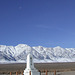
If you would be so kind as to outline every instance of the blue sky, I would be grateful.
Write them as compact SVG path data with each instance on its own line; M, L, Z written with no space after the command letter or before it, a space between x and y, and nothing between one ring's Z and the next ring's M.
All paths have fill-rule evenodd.
M11 45L16 46L18 44L27 44L31 46L38 46L40 45L46 47L51 47L60 46L64 48L68 47L69 48L75 48L75 0L0 0L0 45Z

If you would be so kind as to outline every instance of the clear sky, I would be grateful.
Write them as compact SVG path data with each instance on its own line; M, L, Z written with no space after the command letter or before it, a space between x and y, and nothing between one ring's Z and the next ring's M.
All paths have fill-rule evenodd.
M51 47L60 46L64 48L68 47L69 48L75 48L75 0L0 0L0 45L11 45L16 46L18 44L26 44L32 46L38 46L40 45L46 47Z

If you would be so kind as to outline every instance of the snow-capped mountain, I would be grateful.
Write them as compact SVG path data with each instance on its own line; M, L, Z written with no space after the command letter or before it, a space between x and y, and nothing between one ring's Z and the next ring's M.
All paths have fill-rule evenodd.
M34 58L34 62L74 62L75 60L75 48L62 48L58 46L53 48L48 48L40 46L35 47L31 47L25 44L20 44L16 46L12 46L0 45L0 62L10 62L8 61L13 62L13 61L18 62L26 62L26 58L28 53L31 53L32 54Z

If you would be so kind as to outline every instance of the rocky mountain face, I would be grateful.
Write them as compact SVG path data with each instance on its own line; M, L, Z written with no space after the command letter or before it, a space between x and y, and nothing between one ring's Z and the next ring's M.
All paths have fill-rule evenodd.
M34 58L34 62L74 62L75 60L75 48L62 48L58 46L53 48L48 48L40 46L35 47L31 47L25 44L20 44L16 46L12 46L0 45L0 62L14 62L12 61L17 62L26 62L26 58L28 53L31 53L32 54Z

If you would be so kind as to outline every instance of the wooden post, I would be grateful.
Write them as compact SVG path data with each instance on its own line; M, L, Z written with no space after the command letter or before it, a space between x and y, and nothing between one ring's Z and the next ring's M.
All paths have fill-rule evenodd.
M10 72L10 75L12 75L12 72Z
M29 75L31 75L31 71L30 70Z
M45 72L45 70L42 71Z
M46 69L46 75L48 74L48 71Z
M54 75L56 75L56 69L54 72Z
M23 71L21 72L22 74L23 75Z
M41 71L39 69L40 75L41 75Z
M16 72L16 75L18 75L18 72Z

